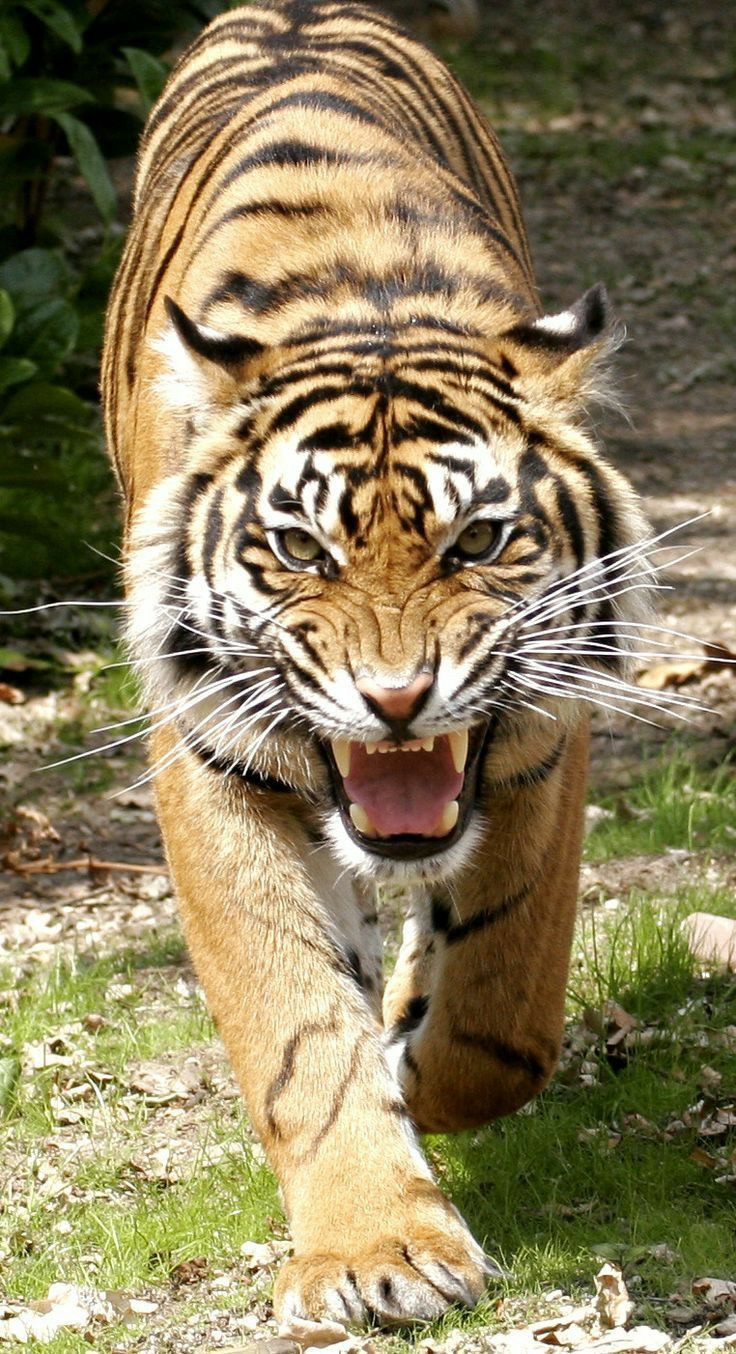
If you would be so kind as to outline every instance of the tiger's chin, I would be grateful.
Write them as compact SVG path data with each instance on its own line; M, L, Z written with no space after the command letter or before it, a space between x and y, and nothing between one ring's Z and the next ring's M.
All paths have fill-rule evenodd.
M337 739L325 746L331 775L336 813L330 814L329 829L333 842L346 863L380 877L403 878L439 878L455 872L471 852L479 831L477 797L480 764L489 733L488 723L444 735L395 743L363 743Z

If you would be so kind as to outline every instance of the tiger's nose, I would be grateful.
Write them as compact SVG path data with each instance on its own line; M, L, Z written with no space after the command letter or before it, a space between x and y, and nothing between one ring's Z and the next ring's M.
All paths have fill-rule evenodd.
M394 687L387 687L368 677L356 678L356 687L373 711L390 725L400 724L405 725L418 714L433 683L433 675L427 672L420 672L408 685Z

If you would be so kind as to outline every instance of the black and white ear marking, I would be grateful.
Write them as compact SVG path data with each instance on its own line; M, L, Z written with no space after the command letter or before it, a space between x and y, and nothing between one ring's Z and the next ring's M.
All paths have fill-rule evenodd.
M533 322L516 326L507 332L505 337L529 347L535 348L563 358L606 340L615 340L612 311L605 287L600 283L588 290L570 309L555 314L543 316Z
M189 351L206 360L229 369L239 366L260 355L264 350L264 345L247 336L226 334L206 326L195 324L171 297L166 296L164 302L167 313L179 338Z

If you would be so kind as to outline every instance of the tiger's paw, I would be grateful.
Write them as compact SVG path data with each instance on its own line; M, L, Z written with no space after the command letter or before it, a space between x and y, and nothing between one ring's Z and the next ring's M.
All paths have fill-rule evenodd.
M465 1229L455 1236L420 1228L408 1242L390 1236L347 1259L329 1251L295 1256L287 1262L277 1280L274 1301L277 1317L286 1322L294 1318L331 1319L354 1324L397 1325L437 1319L452 1305L474 1306L483 1294L488 1278L501 1273Z

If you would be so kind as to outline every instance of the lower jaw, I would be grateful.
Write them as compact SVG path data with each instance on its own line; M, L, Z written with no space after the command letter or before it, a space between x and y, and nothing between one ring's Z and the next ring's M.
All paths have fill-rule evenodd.
M369 838L349 827L345 815L341 813L341 821L354 842L360 846L362 850L371 855L398 862L422 860L442 853L458 842L464 833L467 823L458 824L451 834L441 838L416 836L409 835L383 838Z
M343 827L349 838L366 853L388 861L407 862L423 860L440 855L455 846L463 837L469 825L476 803L478 779L482 760L492 735L493 723L478 731L476 747L471 748L466 765L464 786L460 796L458 821L451 832L442 837L417 835L377 836L367 836L357 830L349 814L349 806L335 784L335 800Z

